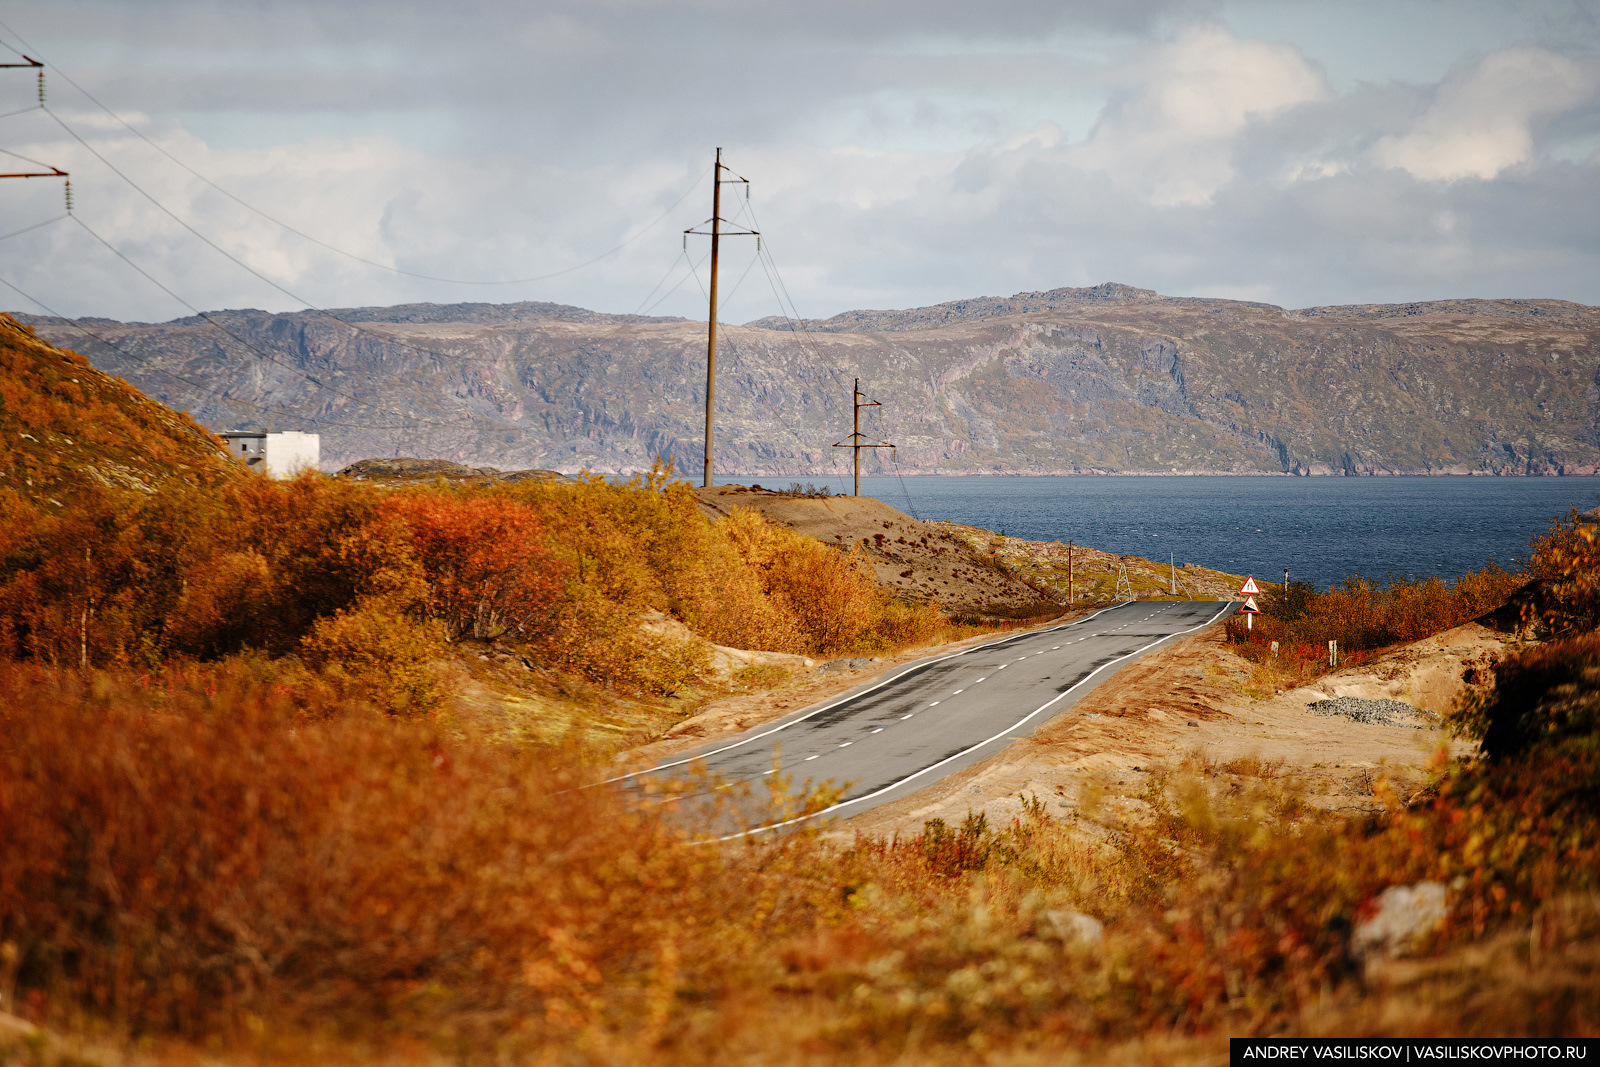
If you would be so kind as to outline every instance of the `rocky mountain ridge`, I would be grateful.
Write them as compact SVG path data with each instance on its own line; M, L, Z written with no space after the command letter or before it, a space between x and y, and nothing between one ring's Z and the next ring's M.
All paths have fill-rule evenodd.
M884 404L864 413L863 432L900 446L866 458L867 470L916 474L1591 474L1600 473L1600 309L1552 300L1464 300L1292 310L1246 301L1173 297L1111 284L982 298L902 311L857 311L806 324L769 319L721 330L717 470L763 477L813 477L847 470L848 452L831 446L849 432L852 379ZM215 428L253 426L320 431L329 469L371 456L419 454L480 466L630 472L665 454L684 472L701 467L704 323L602 314L547 304L463 304L280 314L240 311L156 325L31 319L42 337L71 342L99 366Z

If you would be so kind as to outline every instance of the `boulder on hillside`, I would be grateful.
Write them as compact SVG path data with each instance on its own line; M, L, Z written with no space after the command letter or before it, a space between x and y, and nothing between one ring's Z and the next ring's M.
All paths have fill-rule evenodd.
M1408 886L1391 886L1371 900L1365 909L1368 913L1356 923L1352 937L1351 951L1359 959L1382 959L1405 955L1425 946L1428 937L1446 922L1449 913L1447 888L1438 882L1424 881Z

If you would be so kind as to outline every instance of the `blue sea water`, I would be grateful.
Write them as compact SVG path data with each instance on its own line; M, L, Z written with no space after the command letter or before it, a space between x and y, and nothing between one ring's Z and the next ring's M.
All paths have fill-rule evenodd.
M1600 504L1600 477L1020 477L863 477L861 492L923 519L947 519L1034 540L1072 541L1103 550L1164 561L1169 558L1279 582L1286 566L1292 579L1309 581L1321 588L1359 573L1381 581L1392 575L1457 577L1492 560L1510 568L1525 556L1530 539L1545 531L1553 517ZM769 488L786 488L794 479L727 476L718 482L761 482ZM852 491L848 478L812 480L844 494Z

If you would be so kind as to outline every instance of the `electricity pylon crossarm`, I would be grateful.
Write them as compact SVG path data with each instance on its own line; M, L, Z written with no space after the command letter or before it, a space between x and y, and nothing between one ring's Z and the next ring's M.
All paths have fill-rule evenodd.
M896 448L894 444L878 441L869 441L860 431L860 412L863 407L881 406L879 401L862 401L864 395L859 387L860 381L858 377L854 381L853 402L853 432L845 441L835 442L833 446L837 448L845 447L853 449L854 459L854 496L860 497L861 461L861 450L865 448Z

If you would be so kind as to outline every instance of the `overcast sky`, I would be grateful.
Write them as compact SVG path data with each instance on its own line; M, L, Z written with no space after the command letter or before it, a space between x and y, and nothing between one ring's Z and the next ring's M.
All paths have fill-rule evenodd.
M38 109L33 72L0 69L0 120L0 148L71 171L76 216L0 242L0 277L66 314L156 321L223 306L281 310L416 302L548 300L608 311L704 316L705 238L680 236L708 215L712 150L752 184L750 201L729 189L724 215L746 227L755 222L801 316L1117 281L1173 294L1236 297L1293 306L1477 296L1552 297L1600 305L1600 0L986 0L4 0L0 42L48 62L48 110ZM745 238L724 243L725 320L778 313L777 284ZM62 214L60 180L0 181L0 235ZM347 253L413 273L477 281L529 278L600 260L545 280L490 286L427 281L366 265L299 236L251 208ZM94 232L179 297L175 300L96 240ZM277 284L279 289L225 258L177 220ZM0 308L39 310L0 286Z

